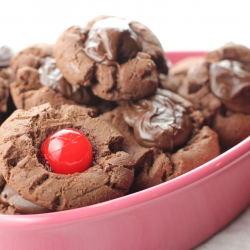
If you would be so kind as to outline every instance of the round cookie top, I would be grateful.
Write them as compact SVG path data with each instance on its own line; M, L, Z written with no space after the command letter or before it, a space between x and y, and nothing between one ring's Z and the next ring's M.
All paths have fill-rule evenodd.
M229 43L213 51L209 52L202 58L193 62L188 69L184 78L177 92L185 97L193 103L198 109L202 110L208 125L211 125L216 114L221 111L226 112L226 111L243 113L248 114L250 113L250 49L244 46L232 43Z
M51 88L47 86L43 86L40 80L39 74L37 69L27 66L25 67L21 67L17 72L15 81L10 84L10 91L15 105L17 109L21 109L28 110L31 108L42 104L49 103L55 108L60 108L61 105L66 104L75 104L73 101L66 98L60 93L58 93Z
M250 63L250 51L248 47L238 44L231 42L230 42L211 52L207 53L206 57L206 61L210 63L217 62L226 59L230 60L234 60L239 61L245 63Z
M59 70L56 65L55 59L52 56L52 45L46 44L35 44L24 49L12 58L11 63L12 69L16 71L16 79L10 86L12 97L17 108L21 108L27 110L35 106L49 102L54 107L59 107L63 104L70 104L91 105L96 104L98 98L94 96L90 89L82 86L79 88L68 83Z
M42 64L42 60L41 59L48 56L52 56L53 46L54 45L43 43L39 43L30 46L20 51L10 59L10 66L13 70L16 73L18 69L27 66L38 69L41 65Z
M101 16L89 22L85 28L74 26L66 30L58 39L54 47L54 55L56 59L57 65L66 79L73 85L81 86L90 86L95 94L103 99L115 101L139 99L155 92L158 85L158 72L167 73L168 69L165 54L158 40L152 32L146 27L138 22L128 21L117 17Z
M78 104L95 104L98 100L98 98L93 95L89 88L88 88L81 86L78 88L75 86L70 84L63 76L59 69L56 65L56 61L53 57L49 56L42 59L42 64L40 68L38 69L39 77L40 81L42 85L50 88L61 94L68 99L73 101Z
M104 42L106 49L107 47L107 42L110 43L109 48L112 43L116 48L117 56L118 61L121 60L120 62L124 62L126 58L131 58L138 52L143 52L149 54L152 59L155 63L157 67L159 73L168 74L168 60L162 47L160 42L151 30L141 23L136 21L133 21L122 18L111 16L98 16L89 22L84 29L88 32L92 31L95 37L99 36L100 32L105 34L100 41ZM107 40L107 36L112 38L109 40ZM111 49L105 52L111 52ZM113 47L112 51L115 49Z
M18 194L24 199L43 207L54 211L70 209L89 205L119 197L127 193L130 186L133 180L133 160L127 153L120 151L122 147L123 137L111 124L99 118L95 118L93 110L73 105L64 105L58 110L54 109L48 104L32 108L28 111L20 110L15 111L3 124L0 129L0 140L1 158L0 169L8 185ZM85 172L66 175L48 171L43 164L40 156L41 146L44 140L51 134L65 128L73 128L79 130L87 137L91 144L93 149L94 155L91 166Z
M226 108L231 111L236 112L240 112L250 114L250 63L243 63L236 60L231 60L225 59L218 62L212 63L209 69L210 84L212 93L218 98L219 98Z
M189 114L194 110L191 103L175 93L162 89L158 89L156 93L150 97L138 100L133 102L125 103L123 111L125 120L129 126L133 127L135 137L139 144L148 147L156 147L168 151L172 151L177 148L186 143L192 131L193 127Z
M190 66L182 80L181 84L177 89L177 93L183 96L193 103L196 108L202 111L205 118L205 123L210 126L219 136L219 140L222 151L227 150L249 136L250 132L250 125L249 127L250 118L250 49L241 45L233 43L229 43L213 51L209 52L202 58L193 62Z
M207 53L203 61L191 67L187 76L187 82L192 85L193 79L200 83L200 87L193 92L199 91L203 86L204 88L206 82L209 83L210 91L224 106L228 110L234 112L240 112L250 114L250 49L244 46L232 43L229 43L213 51Z
M128 22L122 19L114 17L109 17L98 20L94 22L89 31L88 36L85 42L84 50L87 55L95 61L104 64L111 65L115 65L119 63L124 63L129 60L135 57L137 53L141 50L139 40L138 42L138 37L134 31L130 27Z

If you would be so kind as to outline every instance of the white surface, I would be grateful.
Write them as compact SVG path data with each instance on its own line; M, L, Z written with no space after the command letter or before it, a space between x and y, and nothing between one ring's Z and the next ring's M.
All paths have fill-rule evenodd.
M207 1L197 0L156 0L152 1L144 0L127 0L123 1L115 0L72 0L68 1L60 0L44 0L40 1L28 0L0 0L0 43L5 43L17 49L20 49L37 42L47 42L54 43L62 31L73 25L85 25L87 21L100 14L114 15L140 21L149 27L157 36L161 42L165 50L195 50L214 49L230 41L239 43L250 46L249 26L250 22L250 16L249 14L250 4L249 0L233 0L227 1L211 0Z
M222 250L249 250L250 248L250 207L248 207L244 212L229 225L210 239L205 242L193 250L213 250L217 249Z
M115 0L97 0L81 1L73 0L69 1L57 0L44 0L40 1L28 0L0 0L0 44L7 44L16 50L16 51L34 43L43 42L54 43L59 35L67 28L73 25L80 25L84 26L89 20L96 16L101 14L118 16L139 21L146 25L154 32L161 42L165 50L172 51L179 50L212 50L230 41L242 44L250 47L250 37L249 33L250 19L249 8L250 10L250 4L249 0L226 1L212 0L207 1L197 0L174 0L170 1L164 0L145 1L127 0L123 1ZM250 249L250 207L239 218L218 234L197 248L195 250L220 249L232 250L239 249Z

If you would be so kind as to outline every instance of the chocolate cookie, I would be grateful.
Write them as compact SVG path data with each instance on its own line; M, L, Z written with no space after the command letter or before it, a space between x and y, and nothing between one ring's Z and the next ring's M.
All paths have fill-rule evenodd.
M54 90L58 93L60 93L66 98L73 101L78 104L93 105L100 101L99 98L95 97L89 88L88 88L81 86L78 88L68 83L66 79L63 76L58 68L57 68L55 59L52 57L45 57L41 66L38 70L40 81L41 82L43 86L45 86L49 87Z
M167 176L168 176L172 173L172 169L171 164L168 157L164 154L162 150L153 147L149 148L144 147L139 144L136 140L131 129L124 120L121 107L115 109L102 115L101 118L102 118L110 122L122 133L124 137L123 150L132 156L135 162L135 178L134 183L132 187L132 191L136 191L145 189L156 185L165 181Z
M94 110L72 105L64 105L58 110L54 109L48 104L32 108L28 111L20 110L15 111L2 125L0 129L0 151L1 156L0 169L9 187L24 199L50 210L55 211L70 209L94 204L119 197L125 195L128 191L132 183L134 175L133 167L134 163L132 157L125 153L122 149L123 136L109 123L99 118L94 118ZM41 146L45 139L51 134L66 128L72 128L76 129L85 135L90 142L94 153L91 166L85 171L81 173L67 174L58 174L47 170L41 153Z
M12 51L6 46L2 46L1 48L0 46L0 124L4 121L9 114L13 112L14 108L12 104L12 103L10 95L9 85L13 80L14 82L15 77L14 73L11 68L8 67L9 60L12 55Z
M181 89L178 89L182 87L188 71L192 64L200 60L202 60L202 57L200 56L194 56L192 57L188 57L181 60L171 66L170 68L167 76L163 74L160 74L160 84L162 88L167 89L171 91L180 93L181 95Z
M49 103L55 108L60 108L64 104L75 104L73 101L69 100L62 96L62 94L58 93L52 89L46 86L43 86L40 80L38 71L34 68L26 66L21 68L17 71L16 80L10 84L10 89L11 93L15 106L19 109L29 110L31 108L37 106L41 104Z
M135 163L135 177L133 190L141 190L161 183L185 173L201 165L219 155L219 148L217 134L207 127L202 127L203 117L200 111L196 111L191 103L176 94L166 90L158 89L156 93L148 98L128 103L121 103L122 105L114 110L103 115L101 117L111 122L124 136L123 150L133 156Z
M201 110L205 117L206 124L218 133L220 144L223 150L227 150L241 141L250 135L250 50L244 46L232 43L229 43L216 50L208 53L203 59L192 64L187 72L186 77L181 88L182 91L177 90L178 93L184 96L194 104L196 108Z
M151 94L155 92L158 85L158 72L167 73L168 69L164 52L158 40L148 28L137 22L131 22L120 18L105 16L94 18L84 29L78 26L74 26L64 31L57 41L54 47L54 55L56 59L57 65L66 79L73 85L80 86L90 86L95 94L103 99L115 101L123 100L138 99Z
M42 64L42 60L41 59L46 57L48 56L52 56L53 46L54 45L43 43L38 43L40 44L35 44L28 47L22 50L12 57L10 61L10 66L16 74L18 69L27 66L38 69Z
M74 102L68 100L48 87L43 87L37 70L42 66L43 62L43 58L45 58L52 55L52 50L53 46L50 44L40 43L28 47L22 50L14 56L12 58L10 62L10 66L16 74L16 80L10 85L10 89L13 100L16 108L28 110L32 107L49 102L55 107L59 107L63 104L74 104Z
M186 77L183 82L183 85L179 89L178 93L183 96L189 100L194 104L196 108L202 111L205 118L205 123L211 127L214 117L221 109L221 103L219 99L211 93L210 89L209 72L209 64L204 58L192 64L187 73Z
M62 75L60 71L56 66L55 59L50 56L43 57L38 54L34 57L37 59L39 58L39 65L23 66L27 63L26 56L22 62L21 60L23 55L27 55L24 53L27 49L22 53L20 51L20 56L16 59L19 64L19 69L17 70L17 74L16 81L11 84L10 87L12 97L17 108L21 108L27 110L32 107L40 105L49 102L53 107L58 108L63 104L75 104L86 105L84 104L93 105L99 101L97 97L94 96L90 89L83 87L77 88L68 83ZM15 62L13 58L12 63L14 64ZM33 47L29 47L30 50Z

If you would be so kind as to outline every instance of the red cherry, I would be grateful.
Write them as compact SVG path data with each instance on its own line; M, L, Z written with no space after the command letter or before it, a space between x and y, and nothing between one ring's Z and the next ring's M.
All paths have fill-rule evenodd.
M52 134L43 142L41 151L43 156L50 166L53 172L61 174L72 174L77 172L79 173L84 171L90 166L92 159L93 154L91 145L89 141L83 133L78 130L71 128L66 128Z

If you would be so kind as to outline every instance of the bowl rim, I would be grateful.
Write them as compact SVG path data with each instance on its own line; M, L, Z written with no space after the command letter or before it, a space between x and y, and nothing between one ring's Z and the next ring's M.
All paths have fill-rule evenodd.
M195 51L184 51L186 50L181 51L177 51L173 50L174 51L168 51L165 53L167 58L168 58L170 65L176 63L182 59L189 57L199 57L204 56L206 55L208 51L203 50Z
M56 212L40 214L24 215L8 215L0 214L0 225L6 229L9 228L24 228L28 225L32 225L31 229L35 226L43 226L47 227L66 224L84 220L121 211L121 210L130 208L153 200L169 194L196 182L218 171L247 153L250 153L250 136L232 148L217 157L195 169L171 180L153 187L115 199L97 204L75 209Z

